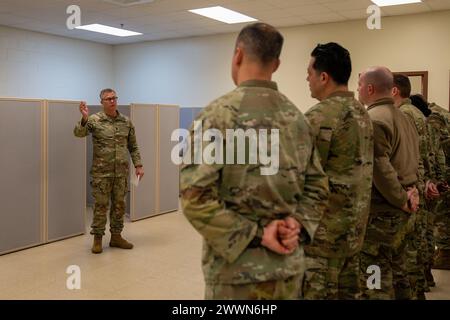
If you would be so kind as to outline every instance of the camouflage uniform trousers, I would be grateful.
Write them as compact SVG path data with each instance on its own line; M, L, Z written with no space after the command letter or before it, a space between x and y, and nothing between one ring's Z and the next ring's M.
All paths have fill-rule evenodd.
M418 294L425 292L427 286L425 276L425 267L427 246L426 245L426 238L427 218L428 212L423 209L419 209L416 216L414 231L410 233L406 236L406 263L411 289L411 297L415 300L418 296Z
M450 250L450 192L447 192L441 196L441 200L437 206L436 205L435 213L434 230L435 244L439 249Z
M336 258L328 258L310 255L306 255L306 270L303 285L303 297L307 300L359 300L361 295L360 280L360 268L359 253L350 257Z
M228 284L206 284L205 291L205 299L208 300L295 300L299 299L300 285L302 277L301 275L296 275L283 280L276 280L245 284L240 285Z
M403 240L399 247L396 249L382 245L377 245L367 250L367 243L361 252L360 257L362 299L379 300L404 300L411 299L411 292L406 263L406 240ZM367 273L369 266L378 266L380 269L380 289L372 289L368 287L367 282L369 275Z
M437 216L439 216L438 211L441 210L443 204L441 199L436 200L427 202L427 206L429 210L429 214L427 215L426 224L427 225L426 232L426 250L425 255L426 265L429 266L433 263L434 256L436 243L435 234L435 221Z
M96 235L105 235L105 228L107 221L107 214L109 208L110 210L110 232L116 234L122 233L123 227L123 222L126 206L125 197L128 190L127 187L127 177L103 177L101 178L93 177L91 183L93 194L95 201L93 219L91 234Z

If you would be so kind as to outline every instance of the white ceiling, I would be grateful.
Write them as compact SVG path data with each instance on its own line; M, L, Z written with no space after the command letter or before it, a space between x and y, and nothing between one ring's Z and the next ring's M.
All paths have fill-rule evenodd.
M223 33L236 32L242 28L243 24L229 25L190 13L186 10L218 5L237 11L278 27L282 27L360 19L364 19L368 17L366 10L369 5L374 4L369 0L155 0L151 3L125 7L117 5L101 0L0 0L0 25L104 43L109 44L116 44L195 36ZM99 23L120 28L122 23L125 29L144 33L141 36L122 38L81 30L69 30L66 26L66 21L69 16L66 12L66 8L74 3L81 8L81 24ZM450 0L422 0L424 3L387 7L383 7L381 13L385 16L409 14L445 10L450 10Z

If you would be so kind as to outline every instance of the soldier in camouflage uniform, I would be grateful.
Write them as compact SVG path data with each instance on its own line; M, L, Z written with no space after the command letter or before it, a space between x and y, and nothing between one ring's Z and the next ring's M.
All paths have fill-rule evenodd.
M410 95L411 104L421 111L423 115L427 118L427 126L429 137L428 141L429 149L429 155L428 159L431 166L429 178L438 186L438 193L440 188L442 190L443 171L445 166L445 160L440 141L440 134L436 126L439 122L439 126L445 126L445 120L440 114L432 114L431 110L428 107L428 105L421 95ZM425 223L425 244L421 249L424 259L424 266L426 282L425 292L429 292L431 287L435 286L434 279L431 270L431 265L435 249L435 242L433 233L436 208L442 201L438 197L425 194L425 208L428 212Z
M238 36L232 62L232 76L237 88L213 102L198 115L191 130L191 136L200 122L204 130L215 129L225 137L226 130L279 130L279 148L271 147L271 153L278 149L279 167L275 174L261 175L262 163L250 164L248 159L250 151L247 142L243 151L246 156L245 164L219 163L183 164L180 178L181 200L184 215L204 239L202 264L206 283L205 299L295 299L299 297L301 279L305 269L303 245L312 239L326 205L328 195L327 178L321 167L319 157L314 147L314 139L307 121L294 104L278 91L276 83L270 80L277 67L284 37L274 28L262 22L246 26ZM186 154L191 154L196 144L191 140L190 148ZM257 153L261 153L261 145L257 145ZM238 151L235 144L232 150Z
M432 197L437 197L439 193L436 186L431 179L433 176L433 168L430 157L431 152L429 142L429 133L425 115L412 104L409 98L411 91L411 83L407 76L400 74L394 74L394 84L393 95L395 106L405 113L414 125L419 136L419 147L420 153L417 188L418 188L420 199L419 205L420 207L415 215L411 215L410 221L412 232L408 233L406 237L406 253L407 257L406 262L411 288L412 299L425 299L426 284L425 273L427 241L426 238L427 220L430 213L427 209L425 198Z
M429 107L432 112L430 116L430 124L434 129L438 137L435 141L435 145L440 147L438 153L438 157L437 161L440 174L442 195L435 209L434 233L435 243L437 250L434 255L433 260L433 268L450 270L450 195L448 191L448 182L450 177L449 173L450 165L450 112L439 106L434 103L430 103Z
M449 195L447 182L448 178L447 168L448 158L449 137L448 130L448 122L443 112L436 108L432 111L423 97L417 94L410 97L412 103L428 117L427 122L430 134L430 147L431 151L430 155L431 163L433 166L434 174L433 178L437 185L441 196L438 199L434 198L427 199L427 206L432 214L428 215L426 237L427 241L426 260L426 266L425 271L426 273L427 285L431 287L436 285L431 271L432 264L437 262L437 267L445 267L445 257L442 250L435 251L436 221L439 227L441 221L445 220L446 213L448 212L448 206L446 199Z
M91 132L93 141L93 164L91 170L91 183L93 195L95 202L93 220L91 233L94 237L92 252L97 254L102 252L102 237L105 233L105 228L109 206L111 200L110 215L110 227L111 237L110 246L126 249L132 249L133 245L121 237L126 204L125 197L128 190L127 184L129 172L128 151L130 154L138 177L142 178L144 172L135 133L134 127L129 119L117 111L117 97L115 91L111 89L104 89L99 93L104 110L96 114L89 116L89 111L84 101L79 105L82 118L75 128L73 133L77 137L85 137Z
M369 69L360 76L358 89L360 101L368 106L368 112L373 124L374 134L374 159L373 182L370 213L365 237L361 253L361 263L362 285L364 289L363 298L368 299L409 299L411 295L409 281L405 263L405 237L408 232L408 225L412 212L416 211L419 204L418 193L416 187L419 156L419 143L417 133L413 125L403 113L395 107L391 94L393 86L393 74L385 67L376 67ZM381 288L368 286L369 275L367 273L371 266L379 266L381 274L380 280Z
M323 45L319 45L313 50L308 70L308 80L312 97L321 101L305 114L314 132L322 166L329 179L330 198L329 203L321 220L312 244L305 247L307 262L303 291L305 299L359 299L361 294L359 254L364 238L369 212L373 165L373 133L372 124L366 110L354 97L354 93L348 90L348 83L351 73L351 61L349 51L335 43L330 43Z

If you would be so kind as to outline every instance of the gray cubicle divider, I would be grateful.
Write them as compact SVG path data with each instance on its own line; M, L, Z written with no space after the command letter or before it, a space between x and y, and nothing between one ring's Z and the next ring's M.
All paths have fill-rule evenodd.
M131 119L135 127L137 140L140 150L141 157L144 165L145 176L139 183L138 187L131 185L130 218L134 221L149 217L158 214L157 207L157 187L156 183L157 175L157 138L158 134L157 121L157 107L153 105L139 104L131 104ZM135 174L132 170L131 175Z
M46 102L46 109L48 116L48 129L47 134L48 138L47 163L48 178L47 197L47 227L48 241L53 241L85 233L86 183L86 139L81 139L74 137L73 132L74 125L80 118L79 107L79 102L50 100Z
M92 194L92 188L90 184L90 171L92 164L93 151L92 146L92 137L88 135L87 142L87 157L86 180L86 197L88 206L94 206L94 200ZM117 110L125 116L130 117L130 105L118 105ZM88 106L90 114L94 114L103 110L103 107L99 105L92 105ZM130 210L130 193L128 193L127 198L127 210ZM76 124L74 122L73 126ZM81 118L81 114L79 117Z
M199 113L204 109L202 108L191 108L192 110L192 116L193 118L191 119L195 120L195 119Z
M179 119L180 117L179 126L181 128L186 129L190 129L191 126L193 121L201 110L202 110L202 108L188 107L184 108L180 108Z
M158 163L158 197L158 209L159 213L163 213L178 210L179 186L179 168L171 159L171 152L173 148L178 142L170 140L173 131L179 128L179 107L171 105L158 105L158 111L159 140L158 149L159 160Z
M137 220L172 211L178 210L179 176L179 172L178 167L171 160L171 154L172 148L178 142L172 142L171 137L172 131L179 128L179 106L169 105L131 104L131 117L136 129L137 138L141 153L144 165L145 175L138 187L131 186L131 220Z
M45 143L44 104L41 100L4 98L0 100L0 188L0 254L22 249L44 243L44 228L45 192L44 177L45 173L44 158Z

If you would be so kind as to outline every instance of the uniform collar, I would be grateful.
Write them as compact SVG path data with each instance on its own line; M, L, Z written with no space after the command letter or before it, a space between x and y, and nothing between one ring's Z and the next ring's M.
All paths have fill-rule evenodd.
M326 99L334 97L349 97L354 98L355 95L354 92L350 91L337 91L330 94L330 95L326 97Z
M412 103L410 99L408 98L404 98L406 99L403 99L400 105L400 107L404 105L411 105Z
M264 80L248 80L243 82L237 87L261 87L268 88L273 90L278 91L278 87L276 82Z
M377 100L370 105L367 110L373 109L374 108L378 106L385 105L394 105L394 100L392 98L386 97L387 98L382 98Z
M117 115L117 117L116 118L112 118L110 117L103 111L100 112L100 117L102 121L125 121L125 119L123 115L117 110L116 109Z

